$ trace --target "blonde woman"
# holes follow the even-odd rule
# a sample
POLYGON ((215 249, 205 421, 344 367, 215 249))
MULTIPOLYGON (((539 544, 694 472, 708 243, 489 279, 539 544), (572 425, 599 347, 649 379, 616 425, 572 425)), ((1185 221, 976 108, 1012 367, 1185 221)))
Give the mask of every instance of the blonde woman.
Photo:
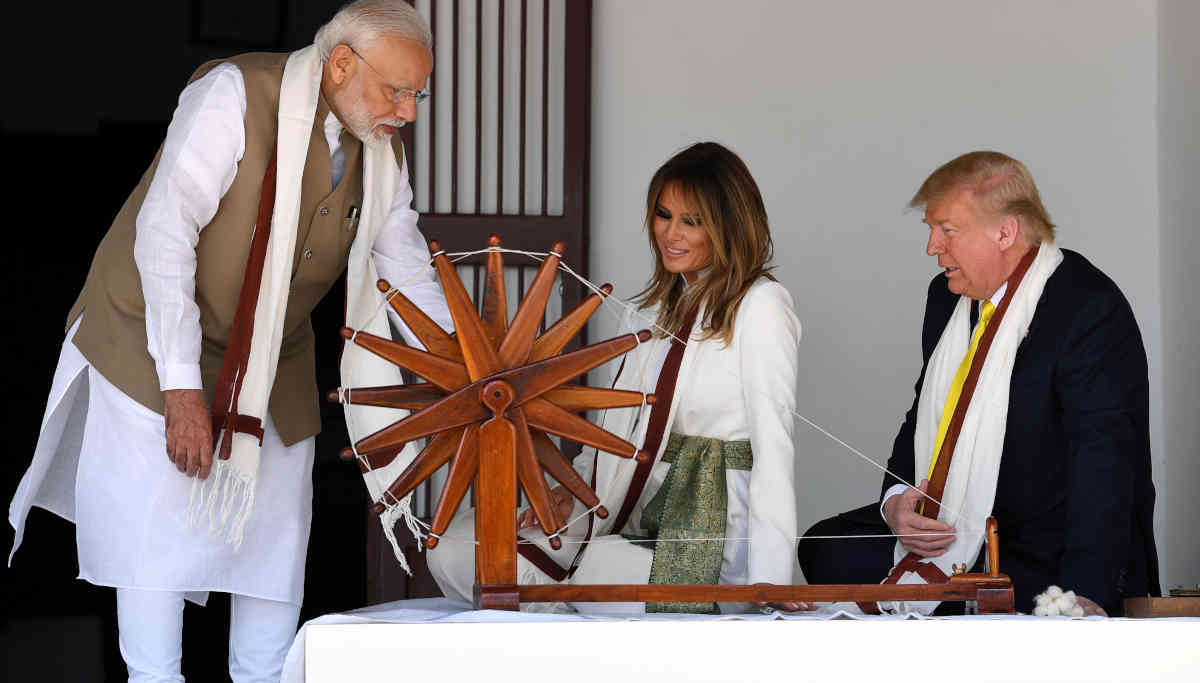
MULTIPOLYGON (((653 461, 644 464, 588 449, 576 459, 576 468, 593 486, 609 514, 605 520, 590 514, 561 487, 552 491, 561 519, 578 519, 565 534, 567 542, 557 551, 549 548, 527 509, 518 521, 527 542, 518 546, 520 583, 792 583, 796 522, 792 431, 800 326, 787 290, 769 274, 772 245, 765 208, 757 186, 741 158, 717 143, 698 143, 675 155, 655 173, 647 193, 646 226, 656 270, 624 323, 632 330, 654 327, 656 336, 625 356, 614 386, 658 395, 654 406, 606 411, 602 426, 653 453, 653 461)), ((430 568, 448 596, 470 599, 472 549, 441 545, 429 554, 430 568)), ((575 604, 582 612, 627 614, 651 611, 716 612, 714 603, 575 604)), ((459 533, 469 535, 474 522, 466 514, 454 523, 459 533)), ((777 607, 800 610, 809 606, 790 602, 777 607)), ((724 605, 726 612, 746 607, 724 605)))

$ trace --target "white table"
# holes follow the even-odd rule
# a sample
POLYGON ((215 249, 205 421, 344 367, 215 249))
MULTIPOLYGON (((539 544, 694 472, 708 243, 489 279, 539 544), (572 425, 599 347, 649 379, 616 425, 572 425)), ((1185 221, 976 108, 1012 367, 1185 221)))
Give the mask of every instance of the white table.
POLYGON ((650 615, 634 620, 577 615, 474 611, 467 605, 442 598, 396 602, 316 619, 303 626, 288 656, 283 681, 317 683, 353 681, 554 681, 561 683, 656 681, 926 681, 1200 681, 1200 619, 1078 619, 1017 616, 970 616, 949 618, 812 616, 750 615, 728 616, 650 615))

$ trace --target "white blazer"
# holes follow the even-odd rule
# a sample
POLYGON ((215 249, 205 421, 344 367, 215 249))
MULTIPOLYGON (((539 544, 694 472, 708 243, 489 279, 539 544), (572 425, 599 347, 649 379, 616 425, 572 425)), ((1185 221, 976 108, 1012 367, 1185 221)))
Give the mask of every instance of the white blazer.
MULTIPOLYGON (((702 341, 696 329, 684 352, 664 436, 655 458, 655 466, 629 521, 629 529, 641 529, 641 510, 664 480, 670 464, 660 462, 671 432, 730 441, 750 440, 753 453, 752 471, 727 471, 728 513, 720 583, 792 583, 797 531, 793 431, 801 328, 789 293, 781 284, 763 277, 751 286, 739 307, 729 346, 714 338, 702 341)), ((606 520, 598 520, 593 536, 619 533, 611 528, 637 466, 635 461, 588 449, 575 460, 577 469, 589 482, 595 462, 597 495, 611 513, 606 520)), ((614 387, 653 393, 669 340, 656 337, 630 351, 614 387)), ((650 407, 607 410, 600 421, 603 428, 640 446, 644 443, 650 407)), ((645 310, 627 315, 623 324, 629 331, 648 328, 656 313, 645 310)), ((584 511, 577 501, 573 518, 584 511)))

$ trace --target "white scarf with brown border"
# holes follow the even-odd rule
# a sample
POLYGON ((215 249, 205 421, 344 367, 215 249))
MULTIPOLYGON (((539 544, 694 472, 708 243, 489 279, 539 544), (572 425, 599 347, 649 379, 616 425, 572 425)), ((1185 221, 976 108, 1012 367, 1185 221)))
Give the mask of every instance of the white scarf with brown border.
MULTIPOLYGON (((1063 259, 1060 249, 1052 242, 1043 242, 1017 290, 1005 293, 1011 300, 985 359, 956 444, 940 506, 939 518, 955 527, 957 537, 942 556, 924 560, 936 565, 947 575, 951 575, 955 564, 973 566, 983 545, 986 519, 992 512, 1006 429, 1010 384, 1017 350, 1028 329, 1046 283, 1063 259)), ((914 437, 915 472, 922 473, 929 470, 942 412, 956 373, 970 343, 970 298, 961 296, 928 362, 918 404, 914 437)), ((888 611, 930 613, 939 602, 898 602, 880 602, 880 608, 888 611)), ((907 572, 898 579, 899 584, 926 583, 916 572, 907 572)), ((893 561, 898 564, 909 552, 897 541, 893 561)))
MULTIPOLYGON (((265 418, 278 363, 289 293, 298 227, 302 183, 324 64, 314 46, 292 52, 285 65, 279 99, 276 192, 271 229, 255 313, 251 346, 236 413, 265 418)), ((350 249, 347 271, 346 324, 381 337, 391 339, 389 320, 379 310, 384 297, 375 286, 378 277, 372 257, 372 246, 391 209, 401 177, 390 143, 363 143, 363 203, 358 231, 350 249)), ((243 539, 245 525, 253 510, 255 484, 261 449, 257 437, 235 432, 229 460, 215 459, 209 479, 196 482, 189 510, 193 521, 208 519, 210 530, 226 533, 226 540, 237 548, 243 539)), ((340 366, 342 386, 372 386, 404 383, 398 367, 348 341, 344 343, 340 366)), ((361 438, 405 416, 407 411, 376 407, 343 405, 352 439, 361 438)), ((390 465, 363 475, 372 499, 379 500, 387 486, 416 455, 415 446, 410 443, 390 465)), ((394 537, 393 525, 408 512, 407 500, 389 507, 381 519, 399 561, 405 564, 394 537)))

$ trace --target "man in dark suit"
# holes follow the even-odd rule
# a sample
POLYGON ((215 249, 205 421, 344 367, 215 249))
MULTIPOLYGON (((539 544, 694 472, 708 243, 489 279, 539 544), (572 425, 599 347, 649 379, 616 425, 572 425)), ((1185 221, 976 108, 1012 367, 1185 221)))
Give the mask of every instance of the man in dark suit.
MULTIPOLYGON (((1032 612, 1034 596, 1054 584, 1076 592, 1086 614, 1121 615, 1123 597, 1159 595, 1158 566, 1152 526, 1154 498, 1149 444, 1147 363, 1141 336, 1131 308, 1116 284, 1078 253, 1062 249, 1062 260, 1049 276, 1013 362, 1004 435, 992 513, 1000 528, 1000 570, 1013 578, 1017 610, 1032 612)), ((805 536, 897 534, 904 550, 928 559, 944 554, 955 538, 951 524, 922 516, 917 509, 928 483, 915 473, 914 435, 923 383, 933 354, 961 297, 972 299, 971 329, 975 328, 981 301, 998 305, 1021 259, 1054 239, 1054 230, 1028 170, 1016 160, 994 152, 974 152, 957 158, 935 171, 912 199, 911 207, 923 207, 930 232, 926 250, 944 270, 929 285, 922 336, 923 364, 913 403, 896 438, 887 468, 900 478, 885 476, 880 501, 817 523, 805 536), (918 490, 903 483, 921 480, 918 490)), ((799 544, 799 561, 810 583, 873 583, 882 580, 893 566, 894 539, 806 540, 799 544)), ((978 392, 969 401, 987 401, 978 392)))

